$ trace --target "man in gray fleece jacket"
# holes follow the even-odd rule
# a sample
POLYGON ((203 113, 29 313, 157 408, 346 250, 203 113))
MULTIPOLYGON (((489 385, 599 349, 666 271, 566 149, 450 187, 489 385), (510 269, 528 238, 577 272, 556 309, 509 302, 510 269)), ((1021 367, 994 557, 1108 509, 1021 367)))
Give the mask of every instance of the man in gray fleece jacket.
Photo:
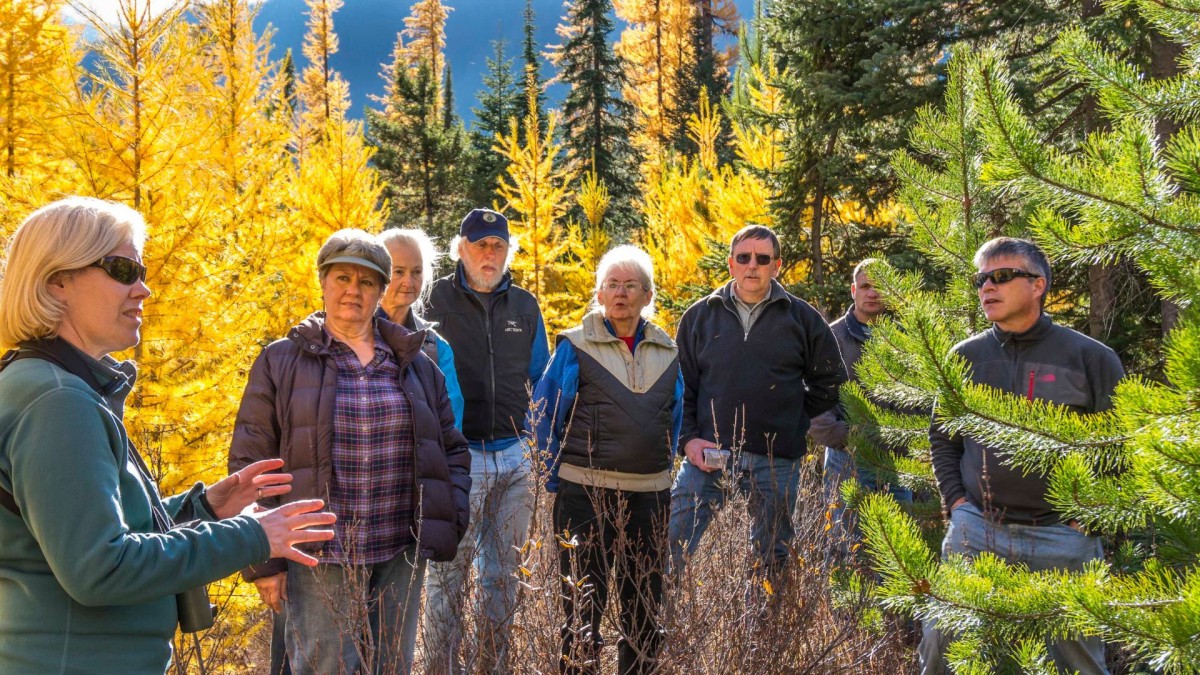
MULTIPOLYGON (((1096 413, 1110 409, 1113 390, 1124 373, 1119 359, 1110 348, 1071 329, 1055 325, 1042 309, 1052 276, 1045 254, 1031 241, 999 237, 984 244, 976 254, 974 280, 984 313, 994 326, 952 348, 971 365, 971 380, 1026 399, 1047 401, 1080 413, 1096 413)), ((986 550, 1011 563, 1022 563, 1032 570, 1081 570, 1086 562, 1103 556, 1100 538, 1084 534, 1074 520, 1065 522, 1046 499, 1047 476, 1011 467, 997 451, 972 438, 945 432, 936 413, 930 431, 932 460, 943 503, 949 509, 950 521, 943 544, 943 557, 956 553, 973 557, 986 550)), ((1048 640, 1048 651, 1059 667, 1085 674, 1107 673, 1101 640, 1076 636, 1066 640, 1048 640)), ((937 630, 935 623, 927 621, 919 650, 922 675, 946 673, 944 654, 951 637, 937 630)))

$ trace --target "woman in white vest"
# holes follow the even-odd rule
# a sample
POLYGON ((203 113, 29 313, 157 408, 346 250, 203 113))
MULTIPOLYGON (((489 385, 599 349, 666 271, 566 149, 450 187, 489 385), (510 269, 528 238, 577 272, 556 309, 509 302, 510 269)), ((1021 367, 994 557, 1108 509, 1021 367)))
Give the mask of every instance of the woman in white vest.
POLYGON ((599 672, 601 639, 600 624, 609 594, 609 570, 614 570, 620 604, 621 635, 618 641, 619 674, 652 672, 660 646, 657 615, 662 593, 662 574, 666 558, 672 463, 682 416, 682 382, 676 345, 667 333, 647 319, 653 315, 654 282, 651 258, 634 246, 620 246, 608 252, 599 263, 593 309, 579 326, 560 335, 553 356, 535 390, 527 424, 547 472, 547 489, 556 493, 553 512, 555 530, 569 538, 560 549, 563 613, 562 671, 567 672, 599 672))

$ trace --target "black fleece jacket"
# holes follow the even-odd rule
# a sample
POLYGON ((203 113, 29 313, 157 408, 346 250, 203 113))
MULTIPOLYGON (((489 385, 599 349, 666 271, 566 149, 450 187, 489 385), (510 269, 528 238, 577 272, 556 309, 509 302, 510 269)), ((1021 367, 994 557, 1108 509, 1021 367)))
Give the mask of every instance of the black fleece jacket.
MULTIPOLYGON (((1088 336, 1055 324, 1044 313, 1030 330, 1017 334, 1005 332, 995 326, 956 345, 952 351, 964 357, 971 365, 971 380, 1018 396, 1059 404, 1079 413, 1096 413, 1112 408, 1111 396, 1117 383, 1125 375, 1121 363, 1113 350, 1088 336)), ((940 493, 947 508, 963 497, 997 520, 1025 525, 1052 525, 1061 519, 1046 500, 1048 477, 1038 474, 1028 474, 1005 463, 993 448, 985 446, 971 438, 945 433, 935 415, 930 431, 932 461, 940 493)))
POLYGON ((789 293, 775 280, 765 306, 748 333, 744 331, 731 295, 733 287, 732 281, 687 309, 680 322, 677 337, 681 369, 684 377, 684 413, 679 448, 697 436, 729 449, 740 444, 746 453, 798 459, 807 452, 806 434, 811 418, 832 408, 838 403, 838 387, 848 378, 835 338, 823 317, 812 306, 789 293))

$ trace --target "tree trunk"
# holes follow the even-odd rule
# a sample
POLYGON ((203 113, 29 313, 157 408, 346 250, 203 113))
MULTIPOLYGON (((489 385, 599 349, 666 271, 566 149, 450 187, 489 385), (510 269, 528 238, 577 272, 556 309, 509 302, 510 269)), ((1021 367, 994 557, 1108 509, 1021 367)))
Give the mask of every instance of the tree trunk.
MULTIPOLYGON (((1180 73, 1179 60, 1184 52, 1182 46, 1172 42, 1156 31, 1152 31, 1150 35, 1151 63, 1150 71, 1152 79, 1168 79, 1180 73)), ((1159 149, 1164 148, 1180 128, 1176 121, 1165 116, 1155 120, 1155 131, 1159 149)), ((1171 300, 1163 299, 1161 303, 1162 307, 1162 330, 1164 336, 1168 334, 1179 320, 1179 306, 1171 300)))

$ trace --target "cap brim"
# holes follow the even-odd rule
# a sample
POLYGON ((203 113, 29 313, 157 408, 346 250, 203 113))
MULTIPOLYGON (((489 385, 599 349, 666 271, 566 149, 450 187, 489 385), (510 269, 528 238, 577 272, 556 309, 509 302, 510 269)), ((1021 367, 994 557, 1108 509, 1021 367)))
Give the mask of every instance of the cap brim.
POLYGON ((496 238, 506 243, 508 242, 508 237, 501 233, 488 233, 484 234, 479 234, 473 235, 469 234, 463 235, 467 240, 467 241, 473 243, 488 238, 496 238))
POLYGON ((341 263, 348 264, 352 264, 367 268, 380 274, 385 283, 390 279, 390 274, 378 267, 375 263, 364 258, 348 255, 343 255, 328 259, 321 264, 320 269, 331 265, 341 263))

